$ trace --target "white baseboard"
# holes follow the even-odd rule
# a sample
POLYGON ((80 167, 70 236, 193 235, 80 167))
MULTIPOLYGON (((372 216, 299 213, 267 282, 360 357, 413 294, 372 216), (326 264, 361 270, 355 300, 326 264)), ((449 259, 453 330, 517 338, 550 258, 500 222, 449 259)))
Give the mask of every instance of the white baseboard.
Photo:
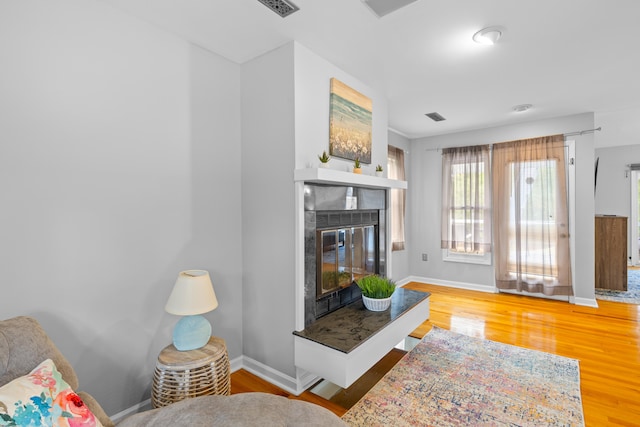
POLYGON ((139 412, 143 412, 148 410, 153 409, 151 399, 147 399, 120 412, 114 415, 110 416, 111 420, 116 424, 128 417, 134 414, 139 412))
POLYGON ((596 299, 584 298, 578 297, 574 297, 574 304, 584 306, 598 308, 598 304, 596 299))
POLYGON ((242 356, 242 368, 255 375, 279 387, 284 390, 297 396, 299 395, 320 379, 315 375, 302 370, 298 370, 298 378, 294 378, 253 359, 246 356, 242 356))

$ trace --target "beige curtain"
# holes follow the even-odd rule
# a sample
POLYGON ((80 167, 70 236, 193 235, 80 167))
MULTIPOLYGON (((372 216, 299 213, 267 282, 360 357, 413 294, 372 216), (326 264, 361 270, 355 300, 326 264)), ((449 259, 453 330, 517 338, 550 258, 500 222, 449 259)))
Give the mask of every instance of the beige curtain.
POLYGON ((490 171, 490 145, 478 145, 480 146, 456 147, 443 149, 442 166, 442 184, 441 247, 457 253, 482 255, 491 251, 491 204, 490 171))
MULTIPOLYGON (((406 190, 402 189, 392 189, 390 197, 391 201, 391 223, 392 251, 401 250, 405 250, 405 233, 404 229, 405 217, 406 195, 406 190)), ((388 179, 405 180, 404 155, 404 150, 388 145, 388 179)))
POLYGON ((550 295, 572 295, 570 259, 564 139, 562 135, 551 136, 494 144, 492 161, 493 179, 493 200, 494 254, 496 266, 496 284, 499 289, 512 289, 550 295))

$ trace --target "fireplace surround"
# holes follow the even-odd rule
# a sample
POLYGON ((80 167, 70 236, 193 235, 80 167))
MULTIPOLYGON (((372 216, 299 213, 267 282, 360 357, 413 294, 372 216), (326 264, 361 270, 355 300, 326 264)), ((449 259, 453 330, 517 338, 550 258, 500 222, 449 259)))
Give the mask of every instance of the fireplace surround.
MULTIPOLYGON (((389 238, 390 213, 388 207, 390 189, 408 189, 407 182, 374 176, 323 168, 309 168, 294 170, 296 200, 296 328, 293 332, 297 387, 301 391, 323 378, 343 388, 348 387, 429 317, 429 294, 398 288, 394 294, 391 307, 384 312, 371 312, 364 308, 356 285, 336 289, 331 285, 318 298, 318 262, 316 255, 319 231, 333 229, 333 237, 326 242, 329 252, 337 246, 348 244, 346 234, 359 227, 367 230, 371 227, 377 228, 373 245, 376 249, 374 264, 369 263, 370 254, 356 257, 355 267, 369 267, 376 264, 378 274, 392 276, 389 238), (341 221, 345 216, 351 216, 350 227, 341 221), (371 221, 365 217, 373 213, 375 218, 371 221), (322 216, 326 217, 328 224, 324 225, 322 216), (350 297, 354 303, 345 303, 350 297)), ((337 263, 336 258, 348 254, 333 254, 333 265, 337 263)), ((348 272, 351 279, 354 272, 348 272)))
POLYGON ((305 328, 319 318, 361 298, 361 293, 354 281, 361 277, 371 274, 385 275, 386 231, 386 190, 354 186, 313 184, 306 183, 304 187, 304 220, 305 260, 304 312, 305 328))

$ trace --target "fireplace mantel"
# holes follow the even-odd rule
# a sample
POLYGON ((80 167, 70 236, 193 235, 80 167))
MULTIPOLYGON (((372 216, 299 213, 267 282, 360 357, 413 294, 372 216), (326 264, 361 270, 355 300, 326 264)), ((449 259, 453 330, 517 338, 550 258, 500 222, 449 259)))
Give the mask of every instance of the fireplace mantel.
POLYGON ((400 189, 408 189, 407 181, 403 181, 374 176, 323 168, 308 168, 306 169, 296 169, 294 172, 294 181, 299 182, 305 182, 323 184, 351 185, 369 188, 400 189))

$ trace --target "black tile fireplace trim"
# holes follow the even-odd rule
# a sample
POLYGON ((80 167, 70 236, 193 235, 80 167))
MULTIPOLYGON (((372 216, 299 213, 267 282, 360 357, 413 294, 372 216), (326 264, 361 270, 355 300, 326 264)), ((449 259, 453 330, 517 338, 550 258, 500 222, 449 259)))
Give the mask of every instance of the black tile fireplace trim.
POLYGON ((377 227, 377 248, 376 273, 384 276, 386 269, 386 216, 387 190, 341 185, 332 185, 305 183, 304 190, 304 272, 305 276, 304 289, 304 319, 306 328, 320 318, 338 309, 361 299, 360 289, 353 283, 347 287, 317 298, 317 274, 318 270, 316 256, 317 246, 317 230, 373 224, 377 227))

